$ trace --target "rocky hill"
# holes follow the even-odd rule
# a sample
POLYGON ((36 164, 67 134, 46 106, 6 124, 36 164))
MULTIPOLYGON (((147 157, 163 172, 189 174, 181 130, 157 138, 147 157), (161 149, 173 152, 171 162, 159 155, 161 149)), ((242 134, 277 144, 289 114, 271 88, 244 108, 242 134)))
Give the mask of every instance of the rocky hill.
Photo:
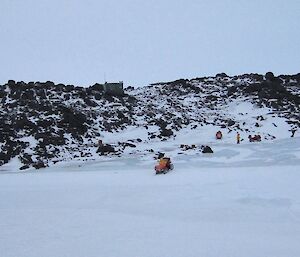
POLYGON ((11 81, 4 85, 0 86, 0 166, 13 160, 18 160, 20 169, 45 167, 58 162, 77 159, 84 160, 92 160, 98 158, 104 158, 108 155, 122 156, 139 155, 155 155, 162 149, 170 144, 177 145, 188 143, 186 138, 192 138, 191 142, 202 143, 212 142, 215 132, 220 129, 226 136, 228 142, 232 142, 234 135, 233 131, 239 131, 244 138, 249 134, 261 133, 263 140, 271 140, 281 137, 297 136, 300 125, 300 73, 296 75, 283 75, 276 77, 270 72, 264 75, 250 74, 230 77, 223 73, 212 77, 197 78, 189 80, 182 79, 171 82, 153 84, 149 86, 137 88, 129 87, 125 89, 124 95, 116 96, 104 93, 103 88, 98 84, 86 88, 60 84, 35 82, 28 83, 11 81), (101 139, 104 144, 98 144, 101 139))

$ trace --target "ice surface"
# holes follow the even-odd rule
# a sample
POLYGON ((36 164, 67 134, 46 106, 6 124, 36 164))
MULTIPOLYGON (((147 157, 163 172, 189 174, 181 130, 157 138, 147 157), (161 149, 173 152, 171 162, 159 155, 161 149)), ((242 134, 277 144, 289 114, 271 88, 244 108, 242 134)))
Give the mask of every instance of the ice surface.
POLYGON ((40 171, 14 172, 14 162, 0 168, 0 256, 9 257, 21 256, 26 257, 94 257, 98 256, 113 257, 154 257, 161 256, 184 257, 202 256, 217 257, 223 256, 240 257, 276 257, 299 256, 300 252, 300 183, 300 138, 291 138, 283 140, 239 145, 227 143, 214 145, 215 154, 206 155, 200 154, 180 155, 173 159, 175 167, 174 171, 165 175, 155 176, 153 171, 154 159, 142 157, 115 158, 84 163, 77 161, 61 163, 40 171))

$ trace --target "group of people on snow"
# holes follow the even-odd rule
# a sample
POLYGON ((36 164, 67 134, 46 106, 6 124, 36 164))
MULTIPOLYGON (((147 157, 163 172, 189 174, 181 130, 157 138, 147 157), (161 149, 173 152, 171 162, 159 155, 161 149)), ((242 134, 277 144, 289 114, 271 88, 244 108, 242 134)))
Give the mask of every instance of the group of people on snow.
MULTIPOLYGON (((261 136, 258 134, 254 135, 255 136, 250 135, 248 136, 249 142, 260 142, 261 140, 261 136)), ((216 134, 216 139, 218 140, 222 139, 223 136, 221 131, 217 131, 216 134)), ((241 140, 241 136, 239 132, 237 132, 236 135, 236 143, 239 144, 240 144, 241 140)))
MULTIPOLYGON (((220 130, 216 132, 216 139, 218 140, 222 139, 223 136, 221 131, 220 130)), ((238 131, 236 135, 236 140, 237 144, 240 144, 241 138, 240 134, 238 131)))

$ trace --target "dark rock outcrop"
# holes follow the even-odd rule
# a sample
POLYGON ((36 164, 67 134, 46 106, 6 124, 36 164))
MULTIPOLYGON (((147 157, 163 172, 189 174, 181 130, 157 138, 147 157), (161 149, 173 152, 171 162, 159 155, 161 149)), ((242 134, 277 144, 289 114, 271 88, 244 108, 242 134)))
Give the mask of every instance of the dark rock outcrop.
POLYGON ((98 147, 97 153, 99 153, 101 155, 106 155, 111 153, 115 153, 116 151, 112 145, 106 144, 104 145, 102 145, 98 147))
POLYGON ((213 153, 213 149, 212 151, 211 147, 207 146, 202 146, 201 149, 202 149, 202 153, 213 153))

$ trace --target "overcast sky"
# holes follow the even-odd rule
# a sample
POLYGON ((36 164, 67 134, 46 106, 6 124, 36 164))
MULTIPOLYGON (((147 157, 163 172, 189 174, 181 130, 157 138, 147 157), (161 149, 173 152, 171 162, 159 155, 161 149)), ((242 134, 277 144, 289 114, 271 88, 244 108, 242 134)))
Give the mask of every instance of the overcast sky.
POLYGON ((0 0, 0 84, 4 84, 9 79, 28 81, 51 81, 85 86, 104 81, 116 81, 123 80, 126 85, 143 85, 154 82, 213 75, 222 72, 232 75, 255 72, 260 73, 272 71, 276 74, 294 74, 300 72, 300 0, 294 0, 184 0, 0 0))

